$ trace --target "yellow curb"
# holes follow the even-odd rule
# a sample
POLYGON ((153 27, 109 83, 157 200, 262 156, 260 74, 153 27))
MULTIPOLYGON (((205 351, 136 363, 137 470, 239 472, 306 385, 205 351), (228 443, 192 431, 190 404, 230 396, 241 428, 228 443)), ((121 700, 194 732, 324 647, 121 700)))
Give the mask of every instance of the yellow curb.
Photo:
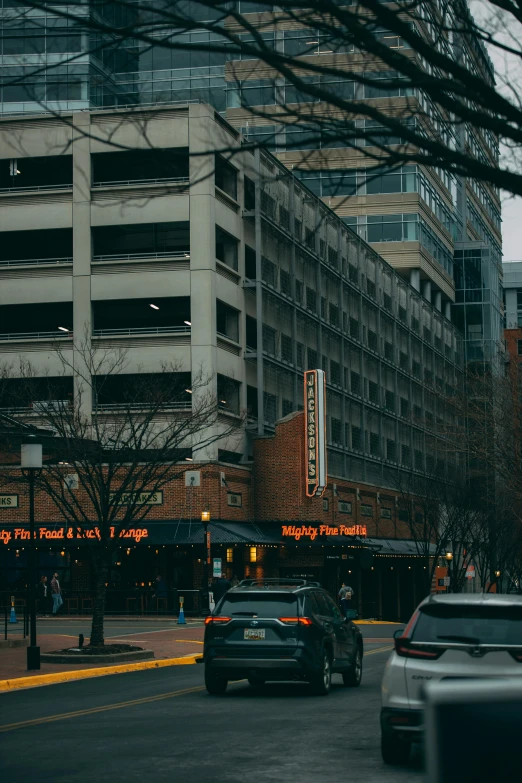
POLYGON ((66 671, 5 680, 0 680, 0 693, 21 689, 36 687, 102 676, 171 666, 195 664, 197 655, 193 654, 189 656, 116 665, 105 667, 100 667, 84 670, 66 671))
POLYGON ((355 620, 354 622, 355 624, 366 625, 384 625, 391 624, 395 625, 399 624, 400 625, 402 623, 390 621, 368 620, 355 620))

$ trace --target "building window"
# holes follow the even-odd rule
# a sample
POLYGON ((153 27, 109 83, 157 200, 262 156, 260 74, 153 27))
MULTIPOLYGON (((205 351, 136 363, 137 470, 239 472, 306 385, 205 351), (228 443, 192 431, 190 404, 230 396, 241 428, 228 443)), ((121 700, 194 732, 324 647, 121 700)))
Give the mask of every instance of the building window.
POLYGON ((252 563, 256 563, 257 561, 257 547, 254 546, 249 548, 249 562, 252 563))
POLYGON ((219 155, 215 155, 215 185, 221 190, 226 193, 234 199, 237 199, 237 171, 234 166, 219 155))
POLYGON ((517 340, 517 347, 518 355, 522 355, 522 340, 518 339, 520 340, 517 340))
POLYGON ((234 548, 230 547, 226 549, 226 562, 228 563, 232 563, 233 561, 233 549, 234 548))
POLYGON ((283 398, 282 403, 282 416, 284 417, 288 415, 294 411, 294 406, 292 401, 283 398))
POLYGON ((341 437, 342 429, 342 423, 339 419, 332 417, 331 420, 331 436, 332 442, 340 444, 342 440, 342 435, 341 437))
POLYGON ((282 333, 281 336, 281 357, 284 361, 291 362, 293 361, 293 357, 292 353, 293 351, 292 338, 289 336, 282 333))
POLYGON ((373 517, 373 509, 372 505, 366 504, 361 504, 361 515, 364 516, 369 517, 373 517))
POLYGON ((330 364, 330 382, 339 386, 341 386, 341 368, 339 363, 331 359, 330 364))
POLYGON ((347 501, 338 501, 338 509, 339 513, 350 514, 352 513, 352 503, 347 501))
POLYGON ((242 507, 242 495, 237 493, 227 493, 227 505, 234 507, 242 507))
POLYGON ((322 504, 323 506, 323 511, 328 511, 329 509, 329 502, 328 498, 323 498, 322 504))
POLYGON ((392 518, 392 509, 388 507, 381 507, 381 518, 390 519, 392 518))
POLYGON ((318 369, 318 362, 317 351, 311 348, 308 348, 307 351, 308 370, 318 369))

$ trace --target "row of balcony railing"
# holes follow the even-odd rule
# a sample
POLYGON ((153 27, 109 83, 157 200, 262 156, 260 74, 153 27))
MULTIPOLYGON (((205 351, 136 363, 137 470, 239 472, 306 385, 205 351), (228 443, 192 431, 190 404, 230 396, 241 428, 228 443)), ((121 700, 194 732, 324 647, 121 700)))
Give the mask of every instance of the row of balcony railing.
MULTIPOLYGON (((93 182, 90 189, 99 189, 108 187, 135 186, 145 184, 165 184, 184 187, 189 184, 189 177, 164 177, 160 178, 132 179, 93 182)), ((65 190, 72 189, 73 183, 61 183, 59 184, 35 185, 24 185, 4 188, 0 188, 0 193, 39 192, 43 192, 51 190, 65 190)))
MULTIPOLYGON (((190 250, 176 251, 170 251, 130 253, 108 254, 97 254, 92 256, 92 263, 120 261, 148 260, 159 259, 171 259, 177 261, 184 261, 190 259, 190 250)), ((73 263, 73 258, 69 256, 64 257, 50 258, 36 258, 0 260, 0 267, 4 266, 35 265, 65 265, 73 263)))

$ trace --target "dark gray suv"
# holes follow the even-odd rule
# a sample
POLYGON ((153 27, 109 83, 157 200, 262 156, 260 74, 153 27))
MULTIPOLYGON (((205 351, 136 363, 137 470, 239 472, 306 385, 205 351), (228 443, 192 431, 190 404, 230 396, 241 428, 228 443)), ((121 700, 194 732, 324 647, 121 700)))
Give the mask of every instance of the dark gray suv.
POLYGON ((210 694, 223 694, 230 680, 247 679, 252 686, 260 686, 269 680, 289 680, 308 681, 314 693, 326 696, 330 690, 332 672, 341 673, 344 685, 355 687, 360 685, 362 674, 363 642, 359 628, 350 620, 344 619, 334 600, 319 584, 300 580, 246 580, 238 586, 228 591, 218 603, 213 614, 206 618, 204 644, 205 686, 210 694))

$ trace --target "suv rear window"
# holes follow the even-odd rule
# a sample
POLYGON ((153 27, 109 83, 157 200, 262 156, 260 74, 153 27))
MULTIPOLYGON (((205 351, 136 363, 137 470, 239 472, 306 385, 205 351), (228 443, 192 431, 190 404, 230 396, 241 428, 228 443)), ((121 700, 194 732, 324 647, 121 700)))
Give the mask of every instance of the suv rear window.
POLYGON ((274 618, 297 615, 297 599, 294 594, 254 593, 228 593, 223 597, 223 602, 219 607, 220 614, 231 616, 240 616, 274 618))
POLYGON ((466 605, 438 605, 432 604, 422 608, 411 638, 417 642, 437 642, 446 641, 481 644, 522 645, 522 607, 515 607, 466 605))

